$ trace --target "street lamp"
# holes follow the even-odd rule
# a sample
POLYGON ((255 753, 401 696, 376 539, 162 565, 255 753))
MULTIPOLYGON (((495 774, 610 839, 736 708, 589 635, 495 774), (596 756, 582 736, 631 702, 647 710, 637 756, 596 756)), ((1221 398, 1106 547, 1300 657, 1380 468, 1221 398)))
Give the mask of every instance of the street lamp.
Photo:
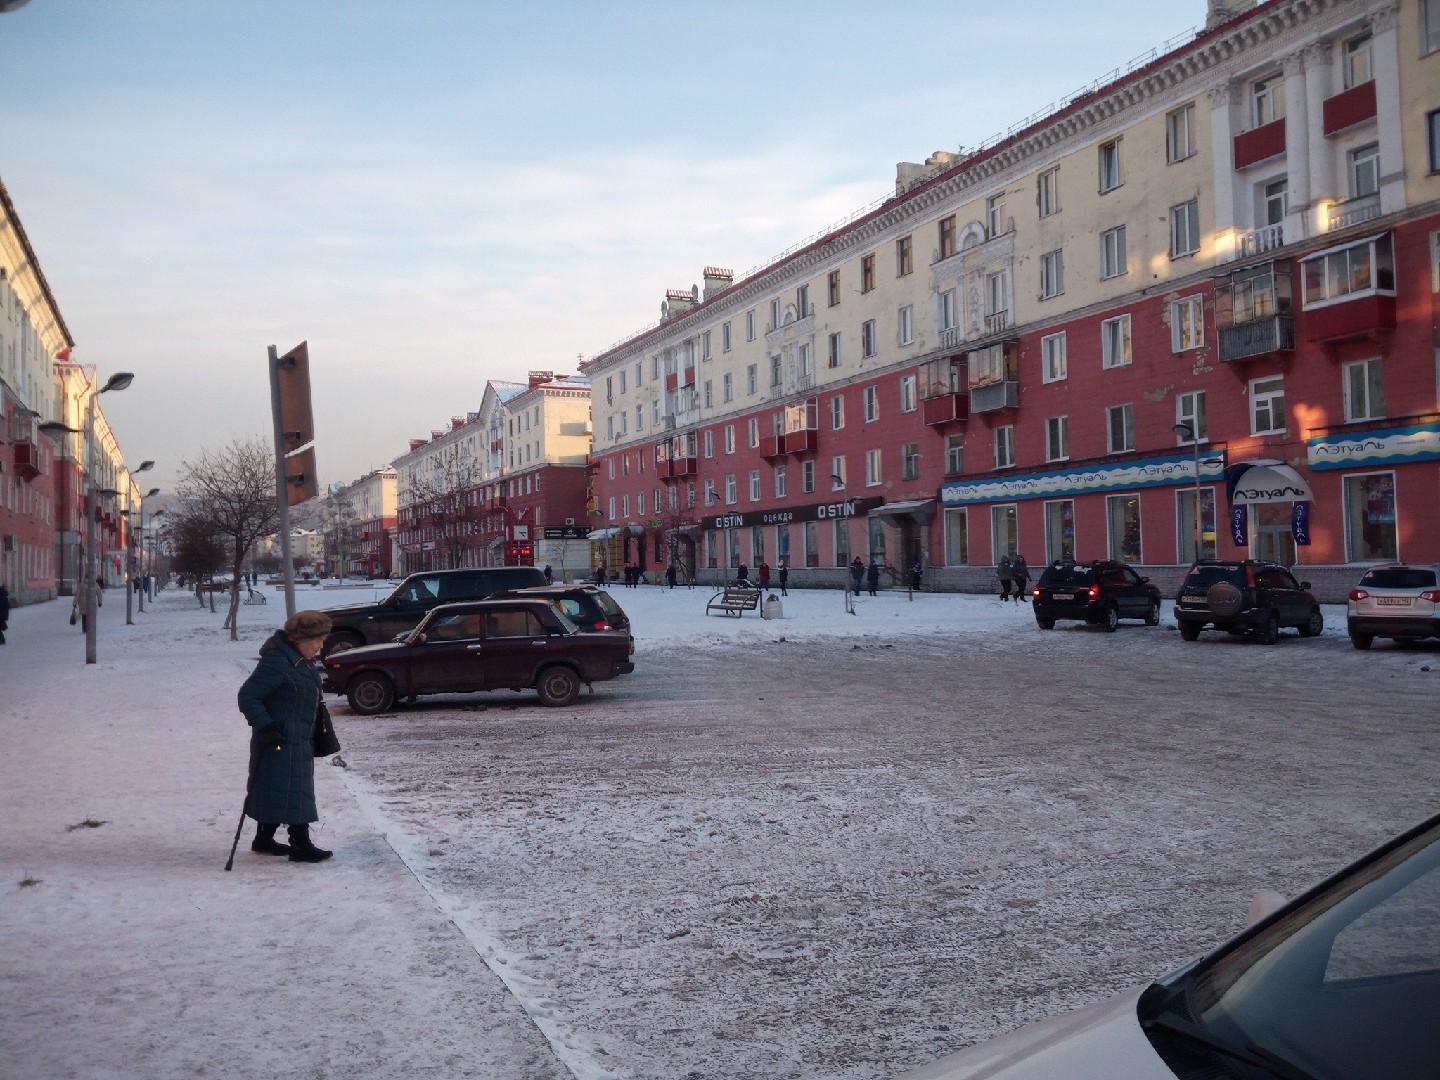
POLYGON ((1199 438, 1195 427, 1187 423, 1177 423, 1171 429, 1181 441, 1190 441, 1193 449, 1194 471, 1194 501, 1194 558, 1197 562, 1202 556, 1202 519, 1199 452, 1199 438))
MULTIPOLYGON (((129 471, 131 475, 131 481, 126 488, 126 507, 125 512, 126 538, 126 572, 124 576, 124 584, 126 592, 126 625, 133 625, 133 612, 132 595, 135 590, 136 577, 134 532, 131 524, 132 508, 130 503, 134 487, 133 475, 152 469, 155 461, 147 459, 134 469, 129 471)), ((141 508, 143 517, 143 497, 141 508)))

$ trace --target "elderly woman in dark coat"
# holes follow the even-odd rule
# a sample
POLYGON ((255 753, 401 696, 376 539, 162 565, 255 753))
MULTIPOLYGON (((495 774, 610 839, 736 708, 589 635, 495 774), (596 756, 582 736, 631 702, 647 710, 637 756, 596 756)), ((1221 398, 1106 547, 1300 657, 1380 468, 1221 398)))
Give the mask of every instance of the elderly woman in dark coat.
POLYGON ((296 612, 260 649, 260 662, 238 692, 238 705, 252 728, 245 814, 257 821, 257 834, 251 850, 260 854, 285 855, 293 862, 320 862, 333 854, 314 846, 309 835, 309 823, 318 819, 314 790, 313 730, 321 700, 320 678, 313 663, 331 629, 330 617, 316 610, 296 612), (288 825, 289 846, 275 841, 275 834, 280 824, 288 825))

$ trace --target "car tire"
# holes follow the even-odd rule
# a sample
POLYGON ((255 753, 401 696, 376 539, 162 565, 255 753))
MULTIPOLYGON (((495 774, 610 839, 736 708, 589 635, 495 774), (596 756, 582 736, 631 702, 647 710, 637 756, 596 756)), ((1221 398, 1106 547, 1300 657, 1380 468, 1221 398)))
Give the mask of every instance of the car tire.
POLYGON ((1353 647, 1358 650, 1366 651, 1370 649, 1373 643, 1373 635, 1351 632, 1349 636, 1353 647))
POLYGON ((1152 600, 1147 609, 1144 619, 1145 625, 1153 627, 1159 625, 1160 619, 1160 604, 1156 601, 1152 600))
POLYGON ((1190 642, 1197 641, 1202 628, 1199 623, 1184 620, 1180 620, 1178 624, 1181 637, 1185 641, 1190 642))
POLYGON ((1244 603, 1244 597, 1240 589, 1227 582, 1217 582, 1208 589, 1206 595, 1207 604, 1213 614, 1219 618, 1226 619, 1232 618, 1241 611, 1244 603))
POLYGON ((1300 637, 1316 637, 1323 633, 1324 625, 1323 615, 1319 608, 1315 606, 1304 624, 1299 629, 1300 637))
POLYGON ((365 643, 359 636, 349 632, 337 632, 330 635, 326 640, 322 649, 322 656, 327 656, 347 651, 355 648, 362 647, 365 643))
POLYGON ((1278 617, 1272 610, 1261 630, 1261 640, 1264 644, 1273 646, 1278 642, 1280 629, 1278 617))
POLYGON ((542 704, 551 707, 561 707, 570 705, 578 698, 580 690, 580 679, 571 668, 553 664, 541 671, 536 683, 536 689, 542 704))
POLYGON ((1036 616, 1036 622, 1038 627, 1043 630, 1052 630, 1055 625, 1055 620, 1051 618, 1047 618, 1036 616))
POLYGON ((1118 608, 1113 602, 1106 604, 1103 614, 1103 627, 1106 632, 1110 633, 1114 633, 1118 627, 1119 623, 1119 615, 1118 608))
POLYGON ((361 715, 372 715, 390 710, 394 707, 395 697, 393 685, 388 677, 378 672, 365 672, 352 680, 346 691, 347 699, 353 711, 361 715))

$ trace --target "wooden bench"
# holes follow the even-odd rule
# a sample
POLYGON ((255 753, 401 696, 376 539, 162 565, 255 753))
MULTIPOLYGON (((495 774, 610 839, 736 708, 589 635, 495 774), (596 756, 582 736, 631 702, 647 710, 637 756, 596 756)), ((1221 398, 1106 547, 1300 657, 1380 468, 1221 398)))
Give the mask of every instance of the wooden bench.
POLYGON ((714 594, 708 603, 706 609, 707 614, 714 612, 741 617, 746 610, 753 611, 758 609, 762 591, 757 588, 731 586, 726 588, 721 592, 714 594))

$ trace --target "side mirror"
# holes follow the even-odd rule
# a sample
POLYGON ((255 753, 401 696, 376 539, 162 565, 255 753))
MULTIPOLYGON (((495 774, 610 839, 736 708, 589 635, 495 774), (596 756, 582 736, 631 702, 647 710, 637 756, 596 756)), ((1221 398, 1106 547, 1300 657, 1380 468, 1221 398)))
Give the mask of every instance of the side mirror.
POLYGON ((1151 580, 1147 577, 1143 576, 1139 578, 1139 579, 1142 584, 1147 584, 1151 580))
POLYGON ((1311 583, 1307 581, 1301 581, 1299 584, 1300 589, 1308 591, 1311 587, 1311 583))
POLYGON ((1246 926, 1252 926, 1270 915, 1284 905, 1285 901, 1284 896, 1273 890, 1266 889, 1258 892, 1252 899, 1247 914, 1246 926))

